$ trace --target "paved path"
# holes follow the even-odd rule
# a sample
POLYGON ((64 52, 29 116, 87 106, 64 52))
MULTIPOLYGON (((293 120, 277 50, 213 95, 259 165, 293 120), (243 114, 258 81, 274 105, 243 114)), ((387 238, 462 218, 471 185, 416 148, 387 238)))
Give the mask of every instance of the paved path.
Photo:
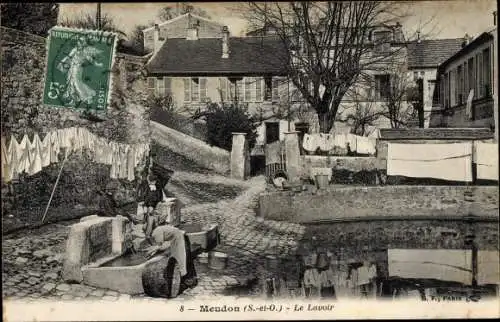
MULTIPOLYGON (((254 213, 259 193, 265 189, 264 177, 256 177, 244 183, 246 189, 235 199, 189 206, 183 210, 183 219, 188 223, 206 224, 216 222, 220 225, 222 238, 221 249, 229 254, 228 268, 223 271, 208 270, 200 261, 196 263, 199 279, 199 285, 184 292, 178 299, 201 298, 211 297, 215 295, 233 297, 259 295, 257 287, 252 288, 247 284, 255 281, 256 273, 262 264, 265 254, 281 254, 294 252, 304 228, 300 225, 280 222, 258 220, 254 213)), ((129 298, 131 296, 112 291, 78 284, 66 284, 60 277, 64 249, 70 223, 49 225, 32 231, 25 231, 24 235, 6 236, 3 241, 3 296, 13 299, 34 299, 45 298, 63 300, 99 299, 112 301, 129 298)))

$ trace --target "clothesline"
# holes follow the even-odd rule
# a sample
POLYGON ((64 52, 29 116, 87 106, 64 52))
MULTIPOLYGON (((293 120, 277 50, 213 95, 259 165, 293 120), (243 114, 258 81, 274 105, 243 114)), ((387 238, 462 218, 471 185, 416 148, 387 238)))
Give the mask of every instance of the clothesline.
POLYGON ((2 178, 5 182, 9 182, 18 177, 22 172, 32 176, 51 164, 59 162, 60 154, 64 153, 65 157, 72 153, 89 156, 94 162, 111 165, 110 177, 127 179, 132 182, 135 178, 135 169, 143 158, 149 151, 149 144, 143 143, 130 145, 107 140, 94 134, 82 127, 72 127, 53 131, 47 134, 42 140, 36 132, 31 141, 26 133, 19 143, 12 134, 8 149, 4 138, 2 138, 2 178))
POLYGON ((335 134, 315 133, 313 134, 304 134, 303 143, 303 148, 308 152, 313 153, 317 151, 318 149, 323 152, 328 152, 336 148, 340 148, 344 151, 357 152, 355 153, 374 155, 376 152, 376 137, 367 137, 350 134, 335 134))

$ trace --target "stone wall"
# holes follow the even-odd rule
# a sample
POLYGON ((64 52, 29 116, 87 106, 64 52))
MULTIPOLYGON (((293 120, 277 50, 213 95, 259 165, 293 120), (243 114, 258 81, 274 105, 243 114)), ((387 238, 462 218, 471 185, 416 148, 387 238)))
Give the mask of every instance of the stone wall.
POLYGON ((475 215, 498 219, 498 186, 483 186, 473 187, 474 201, 465 201, 464 193, 472 187, 460 186, 382 186, 360 187, 336 187, 332 186, 327 189, 314 192, 271 192, 263 193, 259 199, 259 214, 266 219, 273 220, 282 220, 299 223, 334 222, 375 218, 381 219, 408 218, 413 219, 446 218, 461 217, 470 213, 475 215))
MULTIPOLYGON (((116 53, 113 71, 113 87, 111 103, 101 121, 91 121, 81 117, 80 114, 69 109, 48 108, 41 104, 42 98, 46 53, 46 42, 44 38, 16 30, 2 27, 2 94, 1 101, 2 123, 2 135, 9 141, 12 134, 19 142, 25 133, 31 138, 37 132, 42 140, 47 133, 57 129, 75 126, 84 127, 96 135, 114 141, 131 144, 150 142, 149 113, 146 107, 146 82, 142 72, 145 58, 116 53)), ((96 183, 111 181, 109 177, 109 166, 95 163, 72 154, 68 159, 62 173, 61 180, 56 190, 52 206, 81 207, 93 207, 95 196, 91 195, 96 183)), ((33 214, 46 206, 61 164, 53 164, 34 176, 28 177, 23 175, 7 189, 3 186, 2 195, 11 204, 4 204, 13 214, 27 210, 31 213, 30 217, 41 217, 33 214)), ((125 194, 133 184, 128 182, 116 182, 125 194)))
POLYGON ((151 122, 151 126, 154 132, 154 141, 178 154, 182 155, 203 167, 224 175, 230 173, 230 153, 223 149, 209 145, 205 142, 175 130, 155 122, 151 122))

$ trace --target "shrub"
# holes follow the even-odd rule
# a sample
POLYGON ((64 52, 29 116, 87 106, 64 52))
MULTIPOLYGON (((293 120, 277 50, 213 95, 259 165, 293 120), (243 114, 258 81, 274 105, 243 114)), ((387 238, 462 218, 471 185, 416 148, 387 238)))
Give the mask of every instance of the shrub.
POLYGON ((205 111, 198 114, 195 118, 205 117, 207 128, 207 140, 210 145, 219 147, 226 150, 231 151, 232 147, 232 133, 237 132, 246 133, 249 146, 251 150, 255 144, 257 135, 257 125, 255 121, 248 112, 246 106, 235 103, 224 105, 220 105, 216 103, 209 103, 205 111))

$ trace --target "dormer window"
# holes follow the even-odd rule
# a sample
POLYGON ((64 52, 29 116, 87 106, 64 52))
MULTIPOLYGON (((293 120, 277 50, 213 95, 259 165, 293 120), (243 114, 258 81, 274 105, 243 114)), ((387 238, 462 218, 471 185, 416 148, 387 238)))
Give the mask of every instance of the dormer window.
POLYGON ((375 47, 375 51, 378 52, 386 52, 390 50, 390 43, 392 40, 392 32, 390 31, 376 31, 375 33, 374 31, 372 36, 375 47))

